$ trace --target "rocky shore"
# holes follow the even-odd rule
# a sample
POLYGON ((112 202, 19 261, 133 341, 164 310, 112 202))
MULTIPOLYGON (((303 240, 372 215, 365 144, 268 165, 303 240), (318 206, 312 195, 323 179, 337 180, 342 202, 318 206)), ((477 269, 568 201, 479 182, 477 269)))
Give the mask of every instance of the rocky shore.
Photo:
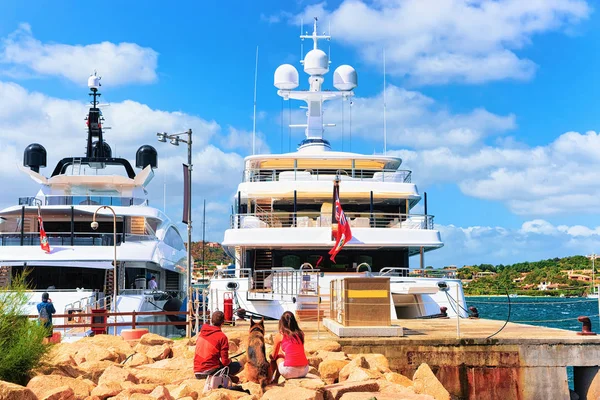
MULTIPOLYGON (((73 343, 62 343, 54 346, 26 387, 0 381, 0 400, 102 400, 106 399, 163 400, 179 399, 184 400, 206 399, 213 400, 399 400, 449 400, 450 396, 426 364, 422 364, 411 379, 390 370, 388 361, 382 354, 346 354, 341 351, 341 346, 335 341, 307 341, 305 347, 311 368, 307 378, 286 380, 281 378, 277 384, 268 385, 263 392, 259 384, 244 381, 243 370, 240 374, 242 391, 218 389, 203 393, 205 381, 195 379, 192 368, 195 345, 195 338, 174 341, 154 334, 146 334, 139 340, 128 342, 117 336, 101 335, 85 338, 73 343)), ((239 332, 226 332, 230 342, 231 355, 244 351, 247 334, 239 332)), ((268 352, 272 343, 272 335, 266 335, 268 352)), ((245 354, 238 359, 243 365, 246 361, 245 354)))

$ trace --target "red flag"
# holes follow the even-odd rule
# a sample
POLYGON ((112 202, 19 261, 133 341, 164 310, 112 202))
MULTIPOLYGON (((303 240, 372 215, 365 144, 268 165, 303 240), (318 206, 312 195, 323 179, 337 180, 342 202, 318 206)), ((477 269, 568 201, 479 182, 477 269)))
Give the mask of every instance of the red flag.
POLYGON ((40 243, 41 247, 46 253, 50 253, 50 247, 46 233, 44 229, 43 224, 42 217, 38 216, 39 227, 40 231, 40 243))
POLYGON ((330 259, 335 263, 335 257, 344 246, 348 242, 352 239, 352 235, 350 225, 343 212, 339 198, 339 190, 335 190, 335 218, 338 225, 337 228, 336 242, 333 248, 328 252, 331 256, 330 259))

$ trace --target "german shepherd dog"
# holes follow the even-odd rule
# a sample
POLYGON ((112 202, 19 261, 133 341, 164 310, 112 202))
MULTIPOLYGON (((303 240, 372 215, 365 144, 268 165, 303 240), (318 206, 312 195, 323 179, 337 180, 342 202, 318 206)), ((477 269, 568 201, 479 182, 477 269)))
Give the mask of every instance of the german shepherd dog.
POLYGON ((264 322, 264 317, 258 322, 254 322, 252 318, 250 318, 250 325, 247 352, 248 360, 245 366, 245 376, 247 380, 260 384, 262 388, 269 384, 272 376, 271 367, 266 355, 264 333, 265 333, 264 322))

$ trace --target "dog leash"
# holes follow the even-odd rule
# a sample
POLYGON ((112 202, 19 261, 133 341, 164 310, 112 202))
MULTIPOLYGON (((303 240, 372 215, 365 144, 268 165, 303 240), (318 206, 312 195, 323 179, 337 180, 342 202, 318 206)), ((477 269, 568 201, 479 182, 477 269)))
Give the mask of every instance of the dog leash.
POLYGON ((228 358, 235 358, 244 354, 245 353, 247 352, 245 351, 242 352, 228 358))

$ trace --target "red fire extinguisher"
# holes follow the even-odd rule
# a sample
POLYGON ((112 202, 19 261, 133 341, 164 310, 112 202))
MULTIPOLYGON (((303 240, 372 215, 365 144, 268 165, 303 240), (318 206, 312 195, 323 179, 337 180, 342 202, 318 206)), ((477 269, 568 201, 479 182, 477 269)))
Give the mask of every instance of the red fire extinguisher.
POLYGON ((233 319, 233 293, 231 292, 225 292, 224 294, 223 307, 224 317, 226 321, 232 321, 233 319))

